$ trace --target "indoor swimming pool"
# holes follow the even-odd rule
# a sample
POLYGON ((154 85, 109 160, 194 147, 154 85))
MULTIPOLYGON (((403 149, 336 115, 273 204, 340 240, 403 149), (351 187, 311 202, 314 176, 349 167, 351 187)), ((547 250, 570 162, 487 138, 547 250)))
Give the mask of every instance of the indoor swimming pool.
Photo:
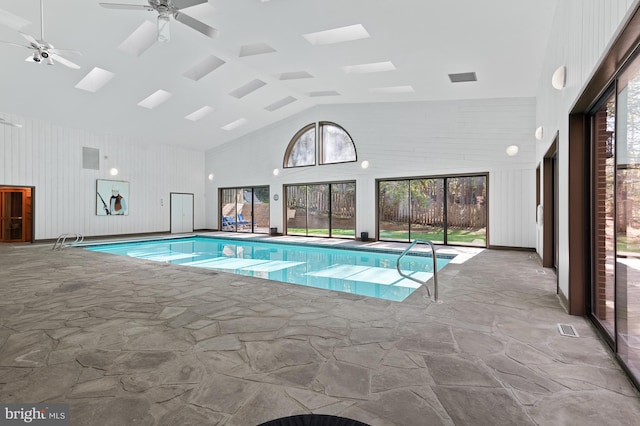
MULTIPOLYGON (((194 237, 137 242, 102 244, 84 247, 89 250, 174 264, 208 269, 330 290, 402 302, 421 285, 399 275, 396 269, 396 262, 400 252, 392 251, 375 251, 359 249, 328 248, 316 245, 266 242, 196 236, 194 237)), ((421 254, 403 256, 401 267, 403 273, 424 282, 433 276, 433 257, 421 254)), ((451 255, 437 255, 437 269, 441 269, 455 256, 451 255)))

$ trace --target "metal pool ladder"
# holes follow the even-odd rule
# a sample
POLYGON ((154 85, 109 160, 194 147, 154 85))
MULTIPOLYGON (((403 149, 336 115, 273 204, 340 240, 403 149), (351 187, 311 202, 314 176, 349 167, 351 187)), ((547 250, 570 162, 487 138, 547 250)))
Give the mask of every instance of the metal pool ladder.
POLYGON ((434 282, 433 301, 436 303, 443 303, 438 301, 438 290, 437 269, 437 265, 436 250, 434 245, 431 241, 427 240, 421 240, 417 239, 412 242, 403 252, 397 259, 396 267, 399 274, 403 277, 407 279, 411 280, 424 286, 426 290, 429 297, 431 297, 431 293, 427 285, 428 280, 423 282, 411 276, 405 274, 401 271, 400 264, 401 259, 418 243, 424 243, 429 245, 431 249, 432 253, 433 263, 433 284, 434 282))
POLYGON ((75 241, 71 244, 82 243, 84 239, 84 238, 82 234, 76 233, 67 233, 59 236, 52 249, 52 250, 59 249, 65 247, 65 243, 68 237, 75 237, 75 241))

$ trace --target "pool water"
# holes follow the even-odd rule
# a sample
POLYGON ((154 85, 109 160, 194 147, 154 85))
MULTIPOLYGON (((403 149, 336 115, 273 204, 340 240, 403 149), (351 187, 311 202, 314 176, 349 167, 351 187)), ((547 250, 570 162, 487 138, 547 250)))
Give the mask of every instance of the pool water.
MULTIPOLYGON (((340 249, 301 244, 278 243, 204 237, 183 238, 126 243, 103 244, 85 247, 90 250, 156 261, 215 270, 295 284, 396 301, 402 301, 421 285, 400 276, 395 268, 399 252, 374 251, 355 249, 340 249)), ((404 273, 425 282, 433 275, 433 261, 431 256, 408 255, 402 259, 401 268, 404 273)), ((445 266, 453 256, 443 257, 437 256, 438 271, 445 266)))

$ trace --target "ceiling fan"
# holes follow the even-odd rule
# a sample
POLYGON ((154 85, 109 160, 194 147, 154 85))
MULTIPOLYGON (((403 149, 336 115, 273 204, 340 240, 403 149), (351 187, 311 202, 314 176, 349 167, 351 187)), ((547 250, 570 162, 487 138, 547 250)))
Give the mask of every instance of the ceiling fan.
POLYGON ((149 5, 113 4, 115 3, 99 3, 102 7, 114 9, 145 10, 158 12, 157 22, 158 28, 158 40, 162 42, 166 42, 170 41, 170 16, 174 16, 174 19, 213 39, 219 31, 214 28, 209 26, 200 21, 181 12, 179 10, 208 2, 208 0, 147 0, 149 5))
POLYGON ((44 40, 44 35, 43 0, 40 0, 41 26, 40 41, 28 34, 22 32, 18 32, 29 42, 28 46, 18 44, 4 41, 0 41, 0 43, 23 47, 33 50, 33 54, 26 58, 25 60, 29 62, 41 63, 44 62, 49 65, 53 65, 55 61, 60 63, 70 68, 79 69, 80 66, 61 56, 62 53, 82 54, 76 50, 58 49, 44 40))
POLYGON ((0 124, 12 127, 22 128, 22 124, 14 123, 6 120, 2 118, 0 118, 0 124))

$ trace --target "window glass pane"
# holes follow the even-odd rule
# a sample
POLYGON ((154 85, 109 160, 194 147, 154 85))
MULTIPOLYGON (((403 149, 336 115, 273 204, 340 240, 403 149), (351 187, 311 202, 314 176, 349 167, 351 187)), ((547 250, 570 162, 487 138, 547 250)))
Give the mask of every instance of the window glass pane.
POLYGON ((625 73, 618 87, 622 88, 618 94, 616 136, 616 182, 614 188, 616 213, 614 226, 616 233, 616 291, 615 306, 617 323, 616 327, 618 335, 618 355, 636 378, 640 381, 640 71, 640 60, 636 59, 631 69, 625 73))
POLYGON ((307 189, 305 185, 288 185, 286 189, 287 221, 286 223, 287 229, 286 233, 290 235, 307 235, 307 189))
POLYGON ((410 236, 411 240, 420 239, 429 240, 435 243, 444 243, 444 179, 439 178, 437 179, 419 179, 411 180, 410 184, 411 192, 411 223, 410 236))
POLYGON ((253 217, 252 203, 253 193, 252 188, 238 188, 237 191, 238 206, 237 215, 237 231, 240 232, 251 233, 253 226, 252 216, 253 217))
POLYGON ((293 145, 288 152, 288 156, 286 160, 285 167, 295 167, 315 165, 315 134, 316 136, 315 126, 302 133, 293 143, 293 145))
POLYGON ((228 231, 236 231, 236 224, 237 208, 236 199, 237 193, 235 188, 221 189, 221 206, 222 210, 221 219, 221 230, 228 231))
POLYGON ((322 164, 325 164, 357 161, 355 147, 351 139, 345 130, 336 125, 324 123, 322 126, 322 164))
POLYGON ((593 134, 595 139, 593 143, 594 149, 593 155, 594 161, 593 200, 597 207, 593 209, 594 243, 594 276, 592 286, 592 314, 612 338, 614 334, 614 302, 615 280, 615 230, 614 226, 615 200, 614 195, 615 187, 615 99, 612 95, 592 117, 593 134))
POLYGON ((331 221, 331 235, 334 237, 355 237, 355 194, 356 186, 354 182, 348 183, 331 184, 331 208, 332 212, 331 221))
POLYGON ((404 180, 400 181, 379 181, 379 239, 392 240, 409 241, 409 180, 404 180))
POLYGON ((270 190, 268 186, 256 187, 253 190, 253 211, 252 220, 254 224, 253 233, 269 233, 270 221, 270 190))
POLYGON ((330 236, 329 229, 329 184, 322 184, 320 185, 309 185, 307 195, 307 235, 314 236, 330 236))
POLYGON ((461 177, 447 178, 447 243, 477 246, 486 246, 486 177, 482 176, 474 177, 461 177))

